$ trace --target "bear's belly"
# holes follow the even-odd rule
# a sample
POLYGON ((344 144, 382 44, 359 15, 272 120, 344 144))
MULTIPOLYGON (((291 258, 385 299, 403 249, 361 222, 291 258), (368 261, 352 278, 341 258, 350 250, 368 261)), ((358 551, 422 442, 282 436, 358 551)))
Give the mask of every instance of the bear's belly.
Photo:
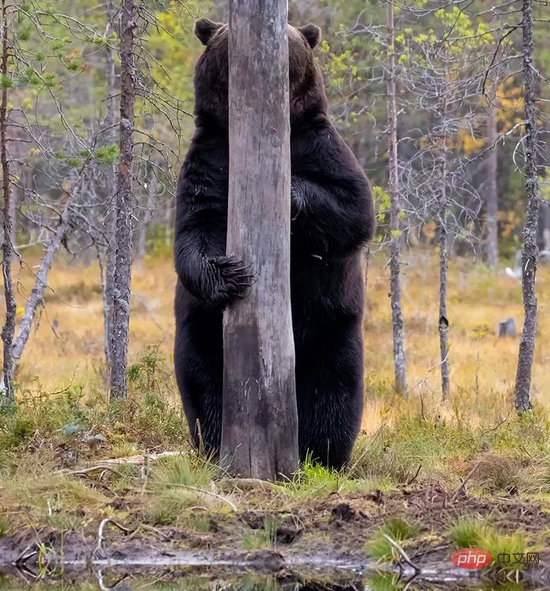
POLYGON ((364 280, 361 265, 361 253, 349 257, 327 261, 320 260, 313 257, 309 260, 294 262, 291 266, 291 296, 293 317, 298 320, 307 317, 317 318, 323 320, 362 316, 364 301, 364 280))

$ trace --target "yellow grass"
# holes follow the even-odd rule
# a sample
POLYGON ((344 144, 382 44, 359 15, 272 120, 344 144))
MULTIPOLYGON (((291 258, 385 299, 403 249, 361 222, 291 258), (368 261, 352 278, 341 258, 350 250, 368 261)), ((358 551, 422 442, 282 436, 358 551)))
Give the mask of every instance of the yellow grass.
MULTIPOLYGON (((477 402, 485 407, 483 414, 472 408, 470 414, 480 422, 496 420, 507 413, 515 375, 519 339, 498 339, 496 334, 498 321, 514 316, 519 331, 522 324, 521 286, 501 270, 494 274, 464 258, 451 262, 449 292, 450 354, 453 401, 437 408, 442 417, 459 412, 454 401, 462 398, 475 407, 477 402)), ((38 381, 42 391, 56 391, 72 383, 83 384, 90 390, 104 391, 102 303, 97 265, 82 267, 59 261, 51 272, 49 281, 53 291, 48 293, 45 309, 25 351, 17 372, 17 379, 23 389, 36 390, 38 381)), ((403 298, 406 329, 406 348, 411 399, 431 403, 439 398, 438 285, 436 262, 432 255, 415 252, 407 257, 404 269, 403 298)), ((370 263, 367 289, 368 307, 365 320, 365 357, 367 396, 364 429, 371 434, 390 417, 396 399, 379 395, 390 391, 393 379, 391 322, 388 292, 388 270, 381 259, 370 263)), ((171 362, 174 330, 173 303, 175 276, 171 260, 153 260, 134 270, 133 291, 146 301, 146 306, 137 299, 132 299, 130 351, 130 361, 137 360, 148 344, 160 343, 160 351, 171 362)), ((533 392, 537 403, 550 406, 549 368, 550 364, 550 267, 540 269, 538 281, 539 307, 539 330, 533 375, 533 392)), ((19 314, 31 284, 30 271, 22 270, 20 278, 19 314)), ((178 398, 172 377, 173 400, 176 404, 178 398)))

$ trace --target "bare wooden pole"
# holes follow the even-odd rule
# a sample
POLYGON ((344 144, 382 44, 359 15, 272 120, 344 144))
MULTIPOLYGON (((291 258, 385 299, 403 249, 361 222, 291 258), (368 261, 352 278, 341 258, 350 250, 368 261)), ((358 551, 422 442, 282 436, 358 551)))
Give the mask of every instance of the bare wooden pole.
POLYGON ((2 174, 3 203, 2 212, 3 237, 2 248, 2 270, 6 308, 5 321, 2 331, 3 357, 3 373, 0 393, 6 396, 9 400, 13 400, 14 396, 12 385, 14 374, 13 344, 16 320, 16 302, 14 294, 12 272, 11 268, 14 252, 12 240, 13 232, 13 215, 11 199, 12 199, 8 150, 8 111, 7 107, 8 103, 8 68, 9 52, 7 14, 7 0, 2 0, 2 21, 0 29, 1 39, 1 71, 4 82, 1 92, 0 113, 0 155, 2 174))
POLYGON ((221 453, 231 472, 246 477, 273 479, 291 475, 298 467, 297 409, 295 387, 295 362, 290 303, 290 145, 287 0, 233 0, 230 4, 229 35, 229 122, 230 156, 227 252, 250 265, 257 278, 247 298, 229 307, 224 314, 224 380, 221 453))
POLYGON ((515 387, 515 409, 521 413, 531 410, 530 392, 537 323, 537 301, 535 285, 537 268, 538 252, 537 238, 539 215, 539 191, 537 169, 537 127, 535 77, 533 61, 534 50, 533 31, 533 9, 532 0, 523 0, 523 57, 525 128, 523 142, 524 142, 526 206, 526 219, 523 234, 522 277, 522 285, 524 309, 524 324, 520 344, 515 387))
POLYGON ((404 343, 404 325, 401 298, 400 271, 401 259, 400 203, 398 166, 397 131, 396 82, 394 6, 392 0, 388 0, 387 7, 388 48, 389 54, 388 58, 389 74, 387 84, 387 97, 389 140, 389 189, 391 205, 390 214, 390 229, 391 233, 390 250, 390 291, 393 333, 393 347, 395 386, 397 390, 407 397, 406 368, 406 361, 404 343))
POLYGON ((114 278, 111 354, 111 397, 117 399, 126 398, 127 392, 126 370, 127 366, 129 330, 130 295, 133 237, 132 233, 133 179, 133 138, 135 91, 134 34, 136 11, 134 0, 121 0, 121 11, 120 54, 121 61, 120 70, 121 87, 120 96, 120 157, 118 170, 116 194, 116 264, 114 278))

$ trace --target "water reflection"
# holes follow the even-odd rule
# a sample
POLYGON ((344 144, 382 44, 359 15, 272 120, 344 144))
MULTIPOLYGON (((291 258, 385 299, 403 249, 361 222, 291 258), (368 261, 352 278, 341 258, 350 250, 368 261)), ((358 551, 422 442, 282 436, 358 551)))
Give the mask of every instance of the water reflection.
POLYGON ((94 589, 124 591, 150 590, 173 591, 418 591, 437 589, 448 591, 466 591, 473 589, 484 591, 524 591, 538 589, 550 589, 546 587, 530 587, 518 582, 504 582, 500 584, 486 584, 475 580, 458 582, 444 578, 426 580, 421 577, 406 580, 394 573, 371 573, 363 577, 356 575, 333 573, 304 578, 288 575, 269 575, 247 574, 238 576, 226 575, 218 575, 213 572, 198 575, 172 569, 168 571, 157 571, 144 574, 94 571, 89 573, 69 574, 48 577, 47 573, 30 574, 26 573, 12 573, 7 577, 0 576, 0 591, 31 589, 35 591, 55 588, 70 591, 90 591, 94 589))

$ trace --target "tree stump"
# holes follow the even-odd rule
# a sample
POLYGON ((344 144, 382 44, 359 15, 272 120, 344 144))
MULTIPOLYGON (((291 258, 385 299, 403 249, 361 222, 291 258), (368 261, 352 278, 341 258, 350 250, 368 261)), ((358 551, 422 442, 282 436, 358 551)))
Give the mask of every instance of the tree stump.
POLYGON ((512 337, 516 337, 517 335, 516 327, 514 318, 509 318, 499 322, 498 329, 498 337, 501 338, 512 337))

